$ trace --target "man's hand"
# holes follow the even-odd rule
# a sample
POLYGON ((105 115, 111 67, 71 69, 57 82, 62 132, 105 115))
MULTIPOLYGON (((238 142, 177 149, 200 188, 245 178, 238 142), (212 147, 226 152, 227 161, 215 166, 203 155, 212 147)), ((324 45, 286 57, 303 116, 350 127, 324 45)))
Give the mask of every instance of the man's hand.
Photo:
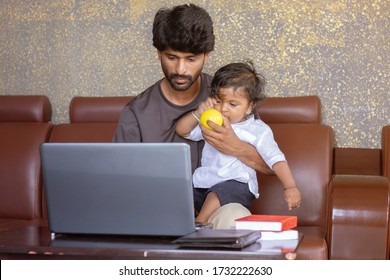
POLYGON ((220 126, 211 121, 207 121, 208 125, 212 128, 212 130, 208 129, 204 125, 200 124, 203 134, 205 141, 206 141, 220 152, 224 154, 232 155, 233 156, 237 156, 237 150, 239 150, 242 141, 239 139, 233 130, 229 121, 226 117, 223 117, 224 121, 222 126, 220 126))
POLYGON ((205 140, 206 141, 221 153, 237 157, 241 161, 245 164, 254 169, 264 174, 273 174, 273 172, 265 163, 257 151, 256 148, 248 143, 241 141, 237 136, 233 130, 231 125, 229 121, 225 116, 223 126, 219 126, 212 122, 213 121, 208 121, 208 125, 213 129, 211 130, 200 124, 201 129, 205 140))

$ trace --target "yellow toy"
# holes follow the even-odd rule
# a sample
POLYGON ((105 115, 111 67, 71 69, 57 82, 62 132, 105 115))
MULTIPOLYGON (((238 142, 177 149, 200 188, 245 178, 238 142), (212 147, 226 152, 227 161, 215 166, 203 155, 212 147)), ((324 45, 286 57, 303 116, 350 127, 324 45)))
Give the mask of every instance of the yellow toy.
POLYGON ((200 118, 200 122, 209 129, 213 129, 207 124, 208 119, 209 120, 220 126, 222 126, 223 122, 223 118, 221 113, 217 110, 212 108, 205 110, 202 114, 200 118))

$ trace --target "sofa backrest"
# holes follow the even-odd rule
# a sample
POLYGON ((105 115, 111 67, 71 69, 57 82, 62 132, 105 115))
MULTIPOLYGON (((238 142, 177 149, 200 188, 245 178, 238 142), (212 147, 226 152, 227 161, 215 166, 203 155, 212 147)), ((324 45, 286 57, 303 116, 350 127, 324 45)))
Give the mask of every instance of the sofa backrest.
POLYGON ((117 123, 121 112, 124 106, 134 98, 134 96, 103 97, 83 97, 79 96, 73 98, 70 104, 69 112, 70 122, 71 124, 80 123, 117 123))
POLYGON ((0 122, 5 123, 7 122, 12 123, 16 122, 23 123, 46 123, 51 121, 52 113, 52 109, 50 101, 47 96, 35 95, 36 96, 30 95, 26 96, 22 95, 0 95, 0 122))
POLYGON ((251 209, 252 213, 266 214, 297 215, 299 226, 312 226, 321 227, 325 233, 326 226, 328 197, 329 193, 328 187, 332 174, 334 135, 332 128, 326 125, 321 124, 321 109, 319 97, 314 96, 306 96, 302 97, 274 98, 266 99, 259 111, 260 117, 271 127, 276 141, 286 157, 302 196, 301 207, 289 211, 285 202, 283 188, 277 177, 258 174, 260 198, 253 202, 251 209))
POLYGON ((47 141, 52 127, 51 121, 51 105, 49 99, 45 96, 0 96, 0 195, 0 218, 33 219, 41 216, 42 212, 41 205, 41 195, 42 187, 41 168, 39 150, 40 144, 47 141))
POLYGON ((52 134, 50 138, 50 142, 111 142, 113 137, 122 108, 131 100, 135 97, 132 96, 128 96, 124 97, 74 97, 71 102, 69 110, 70 124, 59 124, 54 127, 52 134))
POLYGON ((259 115, 261 119, 265 122, 269 124, 275 124, 279 123, 284 124, 290 124, 294 123, 299 124, 320 124, 321 120, 321 106, 320 99, 316 96, 299 96, 295 97, 273 97, 267 98, 262 101, 259 111, 259 115))

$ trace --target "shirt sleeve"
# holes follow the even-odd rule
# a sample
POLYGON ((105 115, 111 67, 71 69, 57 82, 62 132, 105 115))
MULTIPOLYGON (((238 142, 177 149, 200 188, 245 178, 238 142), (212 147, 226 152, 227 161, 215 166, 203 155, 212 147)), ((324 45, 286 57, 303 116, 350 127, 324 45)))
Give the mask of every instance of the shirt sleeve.
POLYGON ((203 136, 202 132, 199 125, 197 125, 191 132, 187 137, 184 138, 194 141, 200 141, 204 139, 203 136))
POLYGON ((113 137, 113 142, 118 142, 118 143, 122 142, 137 143, 141 142, 141 135, 137 119, 133 111, 127 106, 126 106, 121 113, 116 130, 113 137))
POLYGON ((274 139, 274 137, 271 129, 267 126, 264 131, 261 135, 257 142, 256 147, 259 153, 268 166, 272 169, 272 167, 275 163, 283 161, 286 161, 285 155, 283 153, 279 148, 278 145, 274 139))

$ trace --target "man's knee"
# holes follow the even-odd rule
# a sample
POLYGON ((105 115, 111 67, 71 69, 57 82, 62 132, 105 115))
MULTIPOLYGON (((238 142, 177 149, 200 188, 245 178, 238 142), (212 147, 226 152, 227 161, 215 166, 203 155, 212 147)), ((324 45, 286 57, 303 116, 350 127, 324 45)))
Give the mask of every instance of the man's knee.
POLYGON ((245 207, 238 203, 231 203, 224 205, 214 212, 210 217, 208 221, 208 222, 213 224, 213 228, 216 229, 225 229, 234 228, 235 226, 235 219, 243 217, 251 214, 249 210, 245 207))

